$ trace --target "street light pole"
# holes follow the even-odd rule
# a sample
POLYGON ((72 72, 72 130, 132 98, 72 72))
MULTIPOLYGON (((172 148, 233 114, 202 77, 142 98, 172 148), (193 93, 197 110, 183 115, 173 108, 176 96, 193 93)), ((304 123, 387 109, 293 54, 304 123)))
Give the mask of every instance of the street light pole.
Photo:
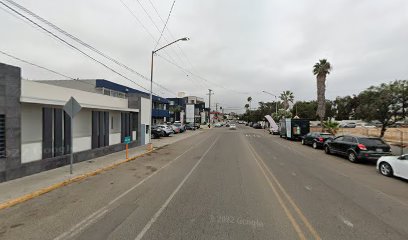
POLYGON ((277 96, 273 94, 266 91, 261 91, 264 93, 271 95, 275 97, 275 111, 277 115, 278 106, 277 97, 277 96))
POLYGON ((174 41, 164 46, 152 51, 151 58, 151 69, 150 88, 150 111, 151 115, 150 116, 150 122, 149 142, 151 145, 151 134, 152 124, 153 118, 152 120, 153 105, 152 96, 153 80, 154 58, 154 54, 163 49, 179 41, 187 41, 190 39, 186 37, 185 37, 174 41))

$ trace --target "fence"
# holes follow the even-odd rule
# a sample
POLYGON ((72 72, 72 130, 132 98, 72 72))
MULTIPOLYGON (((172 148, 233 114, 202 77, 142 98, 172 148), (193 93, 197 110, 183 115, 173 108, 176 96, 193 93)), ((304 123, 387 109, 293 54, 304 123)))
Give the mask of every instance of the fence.
MULTIPOLYGON (((385 141, 396 144, 405 143, 403 144, 408 144, 408 128, 390 128, 386 130, 386 131, 383 138, 385 141)), ((370 128, 358 127, 356 128, 341 128, 337 131, 337 135, 349 134, 353 134, 374 137, 379 137, 381 132, 381 128, 370 128)), ((321 127, 311 127, 310 130, 312 132, 317 132, 321 131, 321 127)))

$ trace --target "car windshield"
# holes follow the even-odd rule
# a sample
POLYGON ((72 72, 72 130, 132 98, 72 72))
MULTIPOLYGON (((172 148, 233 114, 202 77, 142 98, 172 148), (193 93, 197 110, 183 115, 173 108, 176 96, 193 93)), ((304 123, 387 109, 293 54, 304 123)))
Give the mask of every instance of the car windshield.
POLYGON ((377 145, 383 145, 385 144, 383 140, 378 138, 359 138, 358 140, 361 144, 374 146, 377 145))
POLYGON ((173 125, 178 127, 181 126, 181 123, 174 123, 173 125))

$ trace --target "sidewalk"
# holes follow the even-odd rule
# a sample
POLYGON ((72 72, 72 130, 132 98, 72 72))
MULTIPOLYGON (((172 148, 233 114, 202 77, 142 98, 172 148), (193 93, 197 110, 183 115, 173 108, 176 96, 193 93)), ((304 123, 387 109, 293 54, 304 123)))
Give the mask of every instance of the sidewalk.
MULTIPOLYGON (((121 151, 115 153, 81 162, 73 165, 73 175, 69 174, 70 165, 69 165, 32 175, 1 183, 0 184, 0 210, 43 194, 66 185, 100 173, 101 172, 111 169, 120 164, 126 162, 125 151, 121 151)), ((202 131, 198 130, 196 131, 188 131, 184 133, 158 139, 153 139, 152 141, 154 149, 156 149, 176 142, 201 133, 202 131)), ((147 146, 141 146, 129 149, 129 160, 132 160, 145 154, 148 153, 147 146)))

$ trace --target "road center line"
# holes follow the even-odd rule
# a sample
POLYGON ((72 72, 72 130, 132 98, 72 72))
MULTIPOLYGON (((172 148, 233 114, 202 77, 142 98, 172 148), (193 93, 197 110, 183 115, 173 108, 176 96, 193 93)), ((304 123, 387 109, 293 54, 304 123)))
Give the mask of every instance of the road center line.
POLYGON ((286 205, 268 176, 267 175, 264 169, 261 165, 258 159, 248 142, 248 147, 254 158, 257 164, 264 176, 272 190, 275 195, 276 196, 279 203, 283 209, 285 213, 295 230, 298 235, 299 239, 303 240, 307 240, 303 232, 293 216, 286 205))
POLYGON ((142 180, 132 187, 127 190, 111 201, 108 204, 97 210, 67 231, 53 239, 58 240, 68 239, 78 234, 89 226, 95 223, 94 219, 98 219, 108 212, 108 207, 109 207, 129 193, 157 174, 161 171, 166 168, 186 154, 188 152, 205 141, 209 139, 209 137, 204 139, 197 144, 195 144, 189 148, 172 160, 156 171, 142 180))
POLYGON ((150 228, 154 222, 155 222, 171 201, 181 188, 191 175, 204 158, 207 154, 212 148, 218 140, 219 138, 218 136, 217 138, 206 151, 193 167, 180 183, 177 187, 165 202, 153 216, 150 220, 145 226, 135 239, 136 240, 141 240, 145 234, 150 228))
POLYGON ((315 239, 319 240, 321 239, 317 232, 310 223, 304 215, 303 213, 293 200, 285 190, 275 176, 270 170, 267 166, 264 161, 257 153, 251 145, 249 145, 249 147, 258 160, 259 159, 262 164, 268 172, 276 184, 283 194, 287 199, 301 219, 306 226, 314 237, 315 239))

